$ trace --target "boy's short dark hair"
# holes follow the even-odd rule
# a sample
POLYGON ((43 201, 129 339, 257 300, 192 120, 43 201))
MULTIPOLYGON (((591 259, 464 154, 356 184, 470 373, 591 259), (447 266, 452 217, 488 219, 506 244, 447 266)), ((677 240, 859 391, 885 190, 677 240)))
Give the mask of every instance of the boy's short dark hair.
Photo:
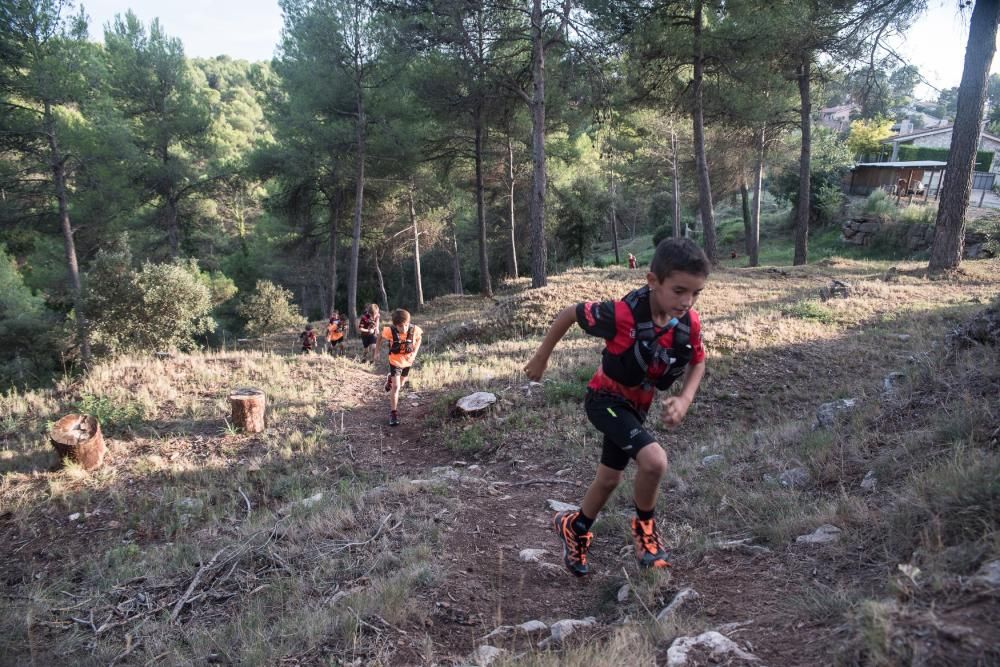
POLYGON ((405 324, 410 321, 411 317, 409 312, 404 309, 396 309, 392 314, 392 323, 396 326, 400 326, 405 324))
POLYGON ((662 281, 675 271, 680 271, 694 275, 707 277, 710 273, 711 265, 703 250, 691 240, 686 238, 668 238, 663 240, 657 245, 653 259, 650 266, 650 271, 656 275, 658 281, 662 281))

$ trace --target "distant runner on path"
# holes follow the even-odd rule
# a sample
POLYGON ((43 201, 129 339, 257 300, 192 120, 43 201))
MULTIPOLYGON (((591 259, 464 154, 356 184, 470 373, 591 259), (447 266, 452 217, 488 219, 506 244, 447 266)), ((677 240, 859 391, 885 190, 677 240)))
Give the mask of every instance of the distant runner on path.
POLYGON ((591 526, 619 483, 630 459, 635 459, 638 467, 634 484, 635 517, 631 524, 636 556, 642 568, 668 568, 668 556, 653 518, 659 485, 668 468, 667 455, 655 437, 643 425, 656 389, 665 390, 679 377, 684 376, 681 392, 662 401, 662 425, 673 428, 683 420, 705 373, 700 319, 693 307, 706 282, 711 266, 702 250, 689 239, 665 239, 657 247, 644 286, 615 301, 581 303, 562 309, 524 370, 529 379, 539 381, 543 375, 554 347, 576 322, 586 333, 606 339, 601 364, 589 382, 584 406, 589 420, 603 435, 603 448, 596 476, 585 495, 579 511, 558 512, 553 521, 564 547, 564 565, 577 577, 588 574, 587 554, 592 539, 591 526))
POLYGON ((364 313, 359 320, 358 327, 361 338, 363 349, 362 361, 366 361, 374 364, 375 358, 376 347, 380 322, 380 315, 379 306, 372 302, 366 309, 364 313))
POLYGON ((637 261, 635 255, 630 252, 628 256, 628 265, 629 269, 637 269, 637 261))

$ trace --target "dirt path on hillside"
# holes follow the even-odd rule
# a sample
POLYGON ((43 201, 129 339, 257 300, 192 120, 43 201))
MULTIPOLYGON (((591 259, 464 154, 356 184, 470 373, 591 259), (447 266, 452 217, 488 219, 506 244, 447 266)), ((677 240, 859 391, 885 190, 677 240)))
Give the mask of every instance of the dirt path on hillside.
MULTIPOLYGON (((553 461, 533 456, 526 445, 505 447, 500 455, 459 461, 434 431, 422 427, 435 395, 405 391, 400 401, 401 426, 387 426, 387 398, 379 385, 363 405, 347 414, 344 426, 354 433, 364 433, 369 446, 354 446, 355 467, 387 475, 391 479, 425 479, 449 475, 442 503, 451 509, 442 512, 440 549, 434 557, 435 570, 443 573, 434 585, 419 592, 417 602, 432 622, 424 627, 404 628, 398 643, 400 664, 424 664, 427 660, 427 637, 433 644, 434 661, 451 660, 460 665, 483 642, 522 651, 548 636, 482 641, 496 627, 539 620, 549 624, 562 619, 596 616, 599 626, 587 630, 588 637, 607 635, 625 620, 659 612, 681 588, 693 587, 702 597, 684 610, 706 620, 697 632, 719 628, 770 665, 817 665, 828 660, 832 630, 798 618, 789 601, 822 584, 834 585, 834 575, 803 553, 778 554, 761 549, 710 550, 697 557, 674 552, 674 567, 667 573, 641 573, 634 562, 629 536, 612 530, 597 531, 591 550, 592 575, 580 580, 563 570, 560 544, 551 526, 549 499, 578 503, 593 472, 597 456, 591 461, 553 461), (615 595, 626 582, 648 593, 652 603, 640 603, 634 595, 621 604, 615 595), (522 549, 545 549, 539 562, 522 562, 518 556, 522 549)), ((372 375, 373 384, 380 385, 383 379, 372 375)), ((658 657, 665 663, 667 645, 658 657)))

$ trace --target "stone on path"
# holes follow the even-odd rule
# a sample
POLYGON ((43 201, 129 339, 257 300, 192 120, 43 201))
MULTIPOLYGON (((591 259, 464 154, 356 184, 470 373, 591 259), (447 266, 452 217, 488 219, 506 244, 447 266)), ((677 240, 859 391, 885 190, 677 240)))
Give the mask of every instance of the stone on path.
POLYGON ((477 413, 487 409, 497 401, 497 396, 489 392, 476 392, 462 398, 457 401, 456 406, 459 411, 465 415, 469 415, 477 413))
POLYGON ((692 588, 685 588, 676 594, 671 602, 657 614, 656 619, 659 623, 668 620, 680 607, 701 597, 699 593, 692 588))
POLYGON ((558 621, 550 626, 551 636, 539 643, 539 648, 543 648, 553 642, 561 642, 567 637, 575 632, 578 627, 589 627, 597 625, 596 617, 587 617, 583 619, 565 619, 558 621))
POLYGON ((977 572, 973 580, 994 587, 1000 587, 1000 560, 992 560, 983 564, 977 572))
POLYGON ((842 532, 841 529, 830 524, 824 524, 818 528, 811 534, 796 537, 796 543, 817 544, 824 544, 838 541, 842 532))
POLYGON ((702 467, 714 467, 720 465, 725 462, 725 457, 720 454, 713 454, 704 457, 701 462, 702 467))
POLYGON ((519 560, 523 562, 538 562, 541 560, 541 556, 548 552, 544 549, 525 548, 519 552, 519 560))
POLYGON ((475 651, 471 657, 471 665, 478 667, 487 667, 502 655, 505 651, 504 649, 488 645, 482 645, 475 651))
POLYGON ((759 658, 745 651, 727 637, 716 631, 707 631, 695 637, 690 636, 680 637, 673 642, 668 650, 667 657, 667 667, 682 667, 695 664, 703 664, 699 661, 695 663, 696 653, 703 651, 709 652, 710 659, 713 663, 727 657, 727 664, 739 664, 731 662, 733 658, 747 662, 758 662, 759 658))
POLYGON ((803 488, 807 486, 811 483, 811 477, 808 471, 802 467, 796 467, 780 473, 779 480, 781 485, 787 488, 803 488))
POLYGON ((858 403, 858 399, 854 398, 848 398, 822 404, 817 409, 815 414, 816 418, 816 423, 813 428, 830 428, 835 425, 840 416, 854 409, 858 403))
POLYGON ((631 590, 629 584, 624 584, 618 591, 616 597, 619 603, 624 603, 628 598, 631 590))
POLYGON ((877 485, 877 480, 874 470, 869 470, 865 476, 860 484, 861 488, 866 491, 874 491, 877 485))
POLYGON ((579 506, 552 499, 547 500, 548 507, 552 510, 557 512, 568 511, 575 511, 579 509, 579 506))
POLYGON ((890 372, 883 380, 883 394, 887 396, 895 395, 906 380, 906 374, 901 372, 890 372))

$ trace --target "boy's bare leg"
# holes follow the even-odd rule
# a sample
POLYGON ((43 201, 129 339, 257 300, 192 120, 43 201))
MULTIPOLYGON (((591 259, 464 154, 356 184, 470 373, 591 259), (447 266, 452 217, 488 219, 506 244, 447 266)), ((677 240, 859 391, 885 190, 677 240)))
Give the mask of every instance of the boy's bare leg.
POLYGON ((668 468, 668 462, 666 453, 658 443, 651 443, 639 451, 636 457, 637 469, 634 484, 634 498, 636 507, 645 511, 654 510, 660 483, 668 468))
POLYGON ((623 478, 623 471, 619 471, 599 463, 596 476, 587 491, 581 504, 581 509, 588 518, 595 519, 623 478))
POLYGON ((390 406, 391 410, 393 411, 397 410, 399 394, 401 387, 401 377, 398 375, 393 375, 391 379, 390 406))

